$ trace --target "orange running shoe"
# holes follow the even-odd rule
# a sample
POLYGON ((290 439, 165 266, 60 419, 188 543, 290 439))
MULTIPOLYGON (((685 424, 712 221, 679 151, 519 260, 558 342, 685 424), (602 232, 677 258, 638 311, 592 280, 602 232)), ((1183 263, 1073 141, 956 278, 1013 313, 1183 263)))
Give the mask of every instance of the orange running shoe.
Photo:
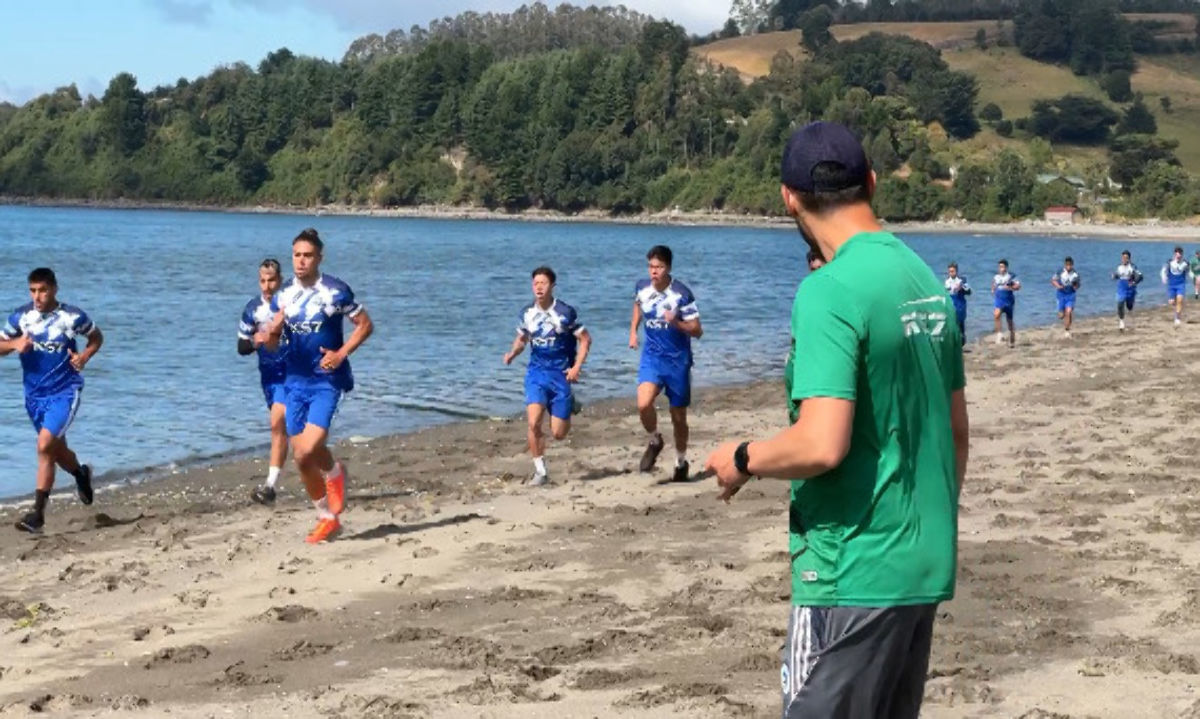
POLYGON ((307 537, 305 541, 313 544, 326 542, 332 538, 341 528, 340 522, 336 518, 320 519, 314 530, 307 537))
POLYGON ((329 511, 335 515, 340 515, 343 511, 345 507, 345 486, 346 474, 344 466, 340 462, 335 465, 337 469, 337 473, 335 477, 326 479, 325 482, 329 511))

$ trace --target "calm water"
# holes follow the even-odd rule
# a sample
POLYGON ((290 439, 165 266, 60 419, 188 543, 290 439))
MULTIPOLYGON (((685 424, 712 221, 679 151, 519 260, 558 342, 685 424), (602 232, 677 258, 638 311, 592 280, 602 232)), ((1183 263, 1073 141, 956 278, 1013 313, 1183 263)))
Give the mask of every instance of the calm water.
MULTIPOLYGON (((697 294, 707 334, 697 346, 695 382, 702 386, 776 377, 787 347, 787 319, 797 281, 803 276, 803 244, 794 231, 370 218, 305 217, 140 211, 0 207, 0 305, 6 312, 27 301, 24 276, 35 265, 51 265, 60 277, 60 300, 82 306, 106 333, 105 347, 87 369, 84 401, 69 437, 82 458, 110 477, 264 446, 266 417, 254 360, 235 354, 238 313, 257 291, 256 264, 273 255, 290 268, 290 239, 306 225, 316 225, 327 244, 323 270, 349 282, 375 319, 375 335, 353 358, 358 389, 343 404, 334 437, 392 433, 464 418, 517 414, 523 407, 523 366, 502 366, 520 308, 529 300, 529 270, 545 262, 559 271, 558 297, 576 306, 595 341, 580 392, 585 400, 633 395, 637 356, 626 346, 633 285, 645 272, 644 252, 654 243, 670 244, 676 252, 674 274, 697 294)), ((1110 273, 1123 246, 1107 240, 942 235, 906 238, 939 274, 952 258, 977 289, 968 316, 972 335, 991 327, 988 287, 997 257, 1006 256, 1025 285, 1016 305, 1019 327, 1052 321, 1055 301, 1048 281, 1064 254, 1072 254, 1083 279, 1079 314, 1111 313, 1115 300, 1110 273)), ((0 497, 31 492, 35 465, 34 436, 24 411, 18 362, 11 355, 0 363, 0 497)), ((1148 280, 1141 300, 1162 303, 1157 269, 1169 256, 1172 243, 1141 243, 1131 247, 1148 280)))

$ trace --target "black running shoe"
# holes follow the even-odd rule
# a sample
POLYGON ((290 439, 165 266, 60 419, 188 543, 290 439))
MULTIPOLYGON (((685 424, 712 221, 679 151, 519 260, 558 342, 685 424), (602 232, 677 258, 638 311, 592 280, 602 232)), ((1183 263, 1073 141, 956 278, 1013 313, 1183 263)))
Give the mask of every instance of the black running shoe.
POLYGON ((44 526, 44 516, 31 511, 15 524, 16 528, 21 531, 27 532, 31 534, 40 534, 44 526))
POLYGON ((649 442, 640 462, 639 468, 641 472, 648 472, 652 470, 658 456, 663 449, 665 445, 663 438, 661 434, 656 434, 654 438, 649 442))
POLYGON ((254 502, 263 505, 272 505, 276 499, 276 490, 272 487, 265 484, 254 489, 251 496, 254 502))
POLYGON ((672 479, 673 482, 687 482, 689 479, 689 463, 685 461, 681 464, 679 464, 675 467, 672 479))
POLYGON ((75 479, 77 496, 82 504, 87 505, 92 505, 94 498, 94 493, 92 485, 92 470, 90 466, 85 464, 81 468, 80 474, 75 479))

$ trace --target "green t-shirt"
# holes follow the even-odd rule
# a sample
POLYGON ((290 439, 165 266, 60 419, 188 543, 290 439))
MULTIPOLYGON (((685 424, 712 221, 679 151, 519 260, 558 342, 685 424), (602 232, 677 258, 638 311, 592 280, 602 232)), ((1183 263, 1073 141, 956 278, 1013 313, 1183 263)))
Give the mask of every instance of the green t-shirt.
POLYGON ((1200 257, 1193 257, 1189 262, 1190 270, 1193 275, 1200 276, 1200 257))
POLYGON ((880 607, 932 603, 953 598, 955 582, 958 490, 955 449, 951 427, 951 394, 964 386, 962 343, 951 300, 924 261, 891 233, 860 233, 844 243, 832 261, 801 283, 792 313, 793 357, 798 352, 804 360, 790 363, 792 401, 821 397, 854 400, 855 408, 850 449, 842 464, 825 475, 792 483, 789 530, 794 605, 880 607))

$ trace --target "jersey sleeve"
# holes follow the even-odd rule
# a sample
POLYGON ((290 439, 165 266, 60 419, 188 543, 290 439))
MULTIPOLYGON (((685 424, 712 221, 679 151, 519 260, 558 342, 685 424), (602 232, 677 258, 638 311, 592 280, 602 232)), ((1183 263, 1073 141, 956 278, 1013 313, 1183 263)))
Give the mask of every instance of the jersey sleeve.
POLYGON ((529 308, 527 307, 520 311, 518 318, 518 322, 516 326, 516 331, 519 336, 528 338, 531 334, 527 326, 526 320, 526 316, 529 308))
POLYGON ((252 305, 248 304, 244 309, 240 319, 238 333, 238 339, 248 341, 252 339, 257 327, 252 311, 252 305))
POLYGON ((79 310, 72 323, 71 329, 74 335, 78 337, 84 337, 88 336, 96 329, 95 325, 86 312, 79 310))
POLYGON ((681 296, 678 311, 680 320, 688 321, 698 319, 700 315, 696 299, 694 295, 687 286, 681 284, 680 289, 681 296))
POLYGON ((364 305, 356 300, 353 290, 347 284, 339 282, 334 292, 332 303, 336 313, 349 317, 353 317, 360 313, 364 309, 364 305))
POLYGON ((21 336, 22 332, 20 328, 20 313, 14 312, 9 315, 2 329, 0 329, 0 339, 9 340, 21 336))
POLYGON ((574 335, 579 335, 586 329, 583 324, 579 321, 577 310, 573 307, 568 305, 567 311, 564 324, 566 331, 574 335))
POLYGON ((856 400, 861 340, 865 333, 865 324, 856 307, 844 299, 854 296, 839 283, 832 281, 813 282, 816 276, 805 281, 797 294, 792 315, 792 333, 798 348, 803 347, 805 360, 794 364, 792 379, 792 400, 803 400, 817 397, 856 400))
POLYGON ((965 278, 961 278, 961 283, 960 287, 963 295, 971 295, 972 290, 965 278))

